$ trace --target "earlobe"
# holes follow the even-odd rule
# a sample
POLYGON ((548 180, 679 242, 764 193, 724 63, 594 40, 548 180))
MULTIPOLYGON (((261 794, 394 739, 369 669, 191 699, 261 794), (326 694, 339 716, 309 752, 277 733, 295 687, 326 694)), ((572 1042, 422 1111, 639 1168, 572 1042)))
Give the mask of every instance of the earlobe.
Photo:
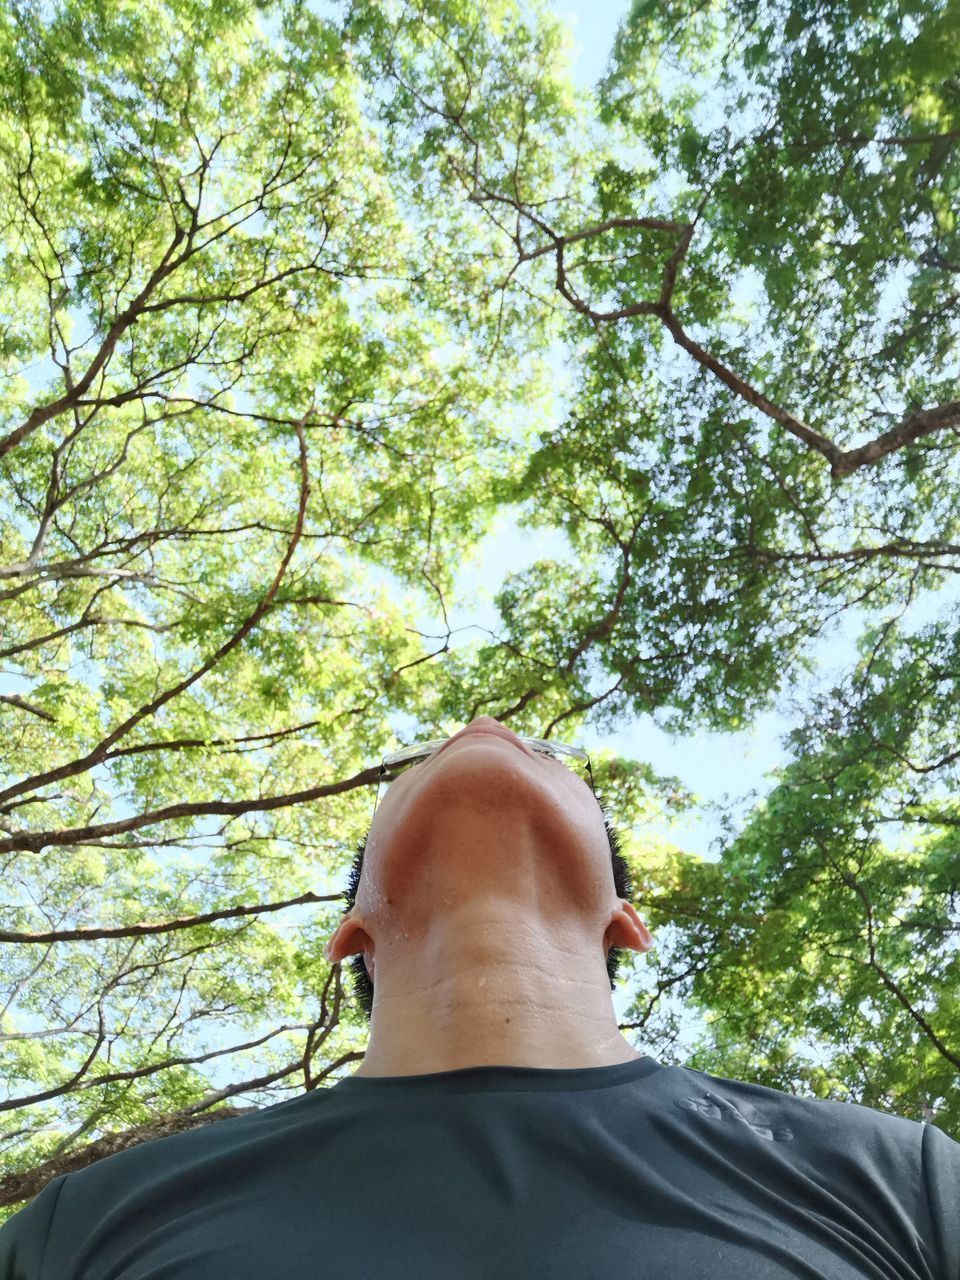
POLYGON ((328 962, 338 963, 351 954, 359 954, 369 947, 371 941, 368 934, 364 931, 362 919, 352 918, 349 914, 342 921, 324 946, 323 953, 328 962))
POLYGON ((645 952, 651 949, 653 945, 652 935, 631 903, 620 899, 620 905, 613 915, 611 923, 605 936, 605 941, 610 948, 616 946, 625 947, 640 952, 645 952))
POLYGON ((338 954, 338 944, 340 936, 347 921, 343 919, 324 946, 323 953, 328 962, 338 962, 342 957, 338 954))

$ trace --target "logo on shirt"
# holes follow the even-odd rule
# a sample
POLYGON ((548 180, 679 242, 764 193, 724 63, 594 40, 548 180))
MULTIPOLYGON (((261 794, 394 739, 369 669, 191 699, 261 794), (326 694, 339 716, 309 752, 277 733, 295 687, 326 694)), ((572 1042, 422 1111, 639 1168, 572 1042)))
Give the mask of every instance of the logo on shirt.
POLYGON ((734 1104, 709 1091, 705 1095, 698 1097, 688 1097, 675 1099, 675 1104, 684 1109, 694 1111, 707 1118, 745 1124, 760 1137, 772 1141, 787 1141, 794 1138, 793 1132, 785 1126, 774 1127, 763 1123, 753 1108, 749 1108, 750 1117, 734 1104))

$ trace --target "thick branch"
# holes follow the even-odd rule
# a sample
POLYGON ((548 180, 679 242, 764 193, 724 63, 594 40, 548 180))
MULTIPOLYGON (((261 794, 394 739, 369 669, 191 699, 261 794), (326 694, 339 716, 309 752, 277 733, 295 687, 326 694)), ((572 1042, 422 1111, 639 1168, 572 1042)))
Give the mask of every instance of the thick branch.
POLYGON ((29 702, 20 695, 12 694, 7 695, 0 695, 0 701, 30 712, 40 717, 52 722, 56 723, 56 717, 44 709, 37 706, 29 702))
POLYGON ((78 828, 69 828, 35 832, 23 832, 0 840, 0 854, 22 849, 37 852, 48 846, 64 847, 139 829, 179 817, 212 814, 236 816, 252 812, 263 812, 310 802, 324 796, 336 794, 378 781, 381 768, 377 765, 364 770, 350 778, 297 792, 251 800, 229 801, 184 802, 112 822, 78 828))
POLYGON ((308 892, 298 897, 273 903, 234 907, 162 922, 149 922, 113 927, 96 927, 23 933, 0 930, 0 943, 42 943, 140 936, 189 928, 219 920, 235 918, 283 909, 289 906, 341 900, 343 894, 321 895, 308 892))

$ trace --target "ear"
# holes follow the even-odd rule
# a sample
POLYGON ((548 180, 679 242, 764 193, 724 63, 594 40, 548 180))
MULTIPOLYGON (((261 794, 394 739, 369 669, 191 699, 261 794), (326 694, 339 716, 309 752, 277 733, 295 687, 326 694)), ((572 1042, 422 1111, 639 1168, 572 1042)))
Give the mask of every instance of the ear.
POLYGON ((612 914, 610 924, 605 932, 603 941, 605 949, 616 947, 623 947, 640 952, 647 952, 653 945, 652 935, 632 905, 621 898, 619 907, 612 914))
POLYGON ((364 929, 362 917, 354 917, 349 912, 324 946, 325 958, 332 963, 338 963, 350 955, 364 953, 367 957, 368 969, 372 971, 373 941, 364 929))

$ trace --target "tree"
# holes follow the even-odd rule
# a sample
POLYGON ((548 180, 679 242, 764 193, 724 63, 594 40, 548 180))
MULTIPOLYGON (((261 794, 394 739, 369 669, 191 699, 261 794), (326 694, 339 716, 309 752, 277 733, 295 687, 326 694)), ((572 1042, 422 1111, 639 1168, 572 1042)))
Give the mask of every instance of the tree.
POLYGON ((1 17, 0 205, 4 229, 0 492, 3 689, 0 794, 4 968, 0 1068, 8 1087, 1 1200, 10 1210, 53 1177, 135 1142, 234 1113, 231 1097, 262 1105, 322 1083, 362 1053, 363 1020, 321 947, 338 919, 336 884, 368 824, 379 760, 399 716, 411 719, 410 738, 439 736, 484 710, 537 737, 614 727, 646 712, 674 731, 738 728, 778 701, 795 713, 791 762, 708 863, 645 835, 648 819, 693 803, 675 780, 607 751, 593 761, 599 792, 622 831, 658 949, 631 971, 630 1026, 663 1061, 677 1042, 676 1003, 701 1011, 702 1031, 691 1066, 930 1119, 960 1137, 956 799, 956 441, 960 404, 956 354, 958 27, 952 7, 865 0, 632 4, 595 95, 574 90, 562 24, 544 6, 435 0, 338 3, 322 16, 301 2, 108 6, 61 0, 53 13, 19 2, 1 17), (522 527, 563 530, 570 554, 508 575, 495 598, 503 624, 487 641, 451 644, 457 571, 502 510, 519 510, 522 527), (851 608, 865 615, 858 667, 821 688, 808 649, 851 608), (567 352, 576 374, 567 404, 551 395, 550 347, 567 352), (942 602, 934 623, 911 629, 910 608, 933 591, 942 602), (417 608, 431 609, 440 633, 413 625, 417 608))

